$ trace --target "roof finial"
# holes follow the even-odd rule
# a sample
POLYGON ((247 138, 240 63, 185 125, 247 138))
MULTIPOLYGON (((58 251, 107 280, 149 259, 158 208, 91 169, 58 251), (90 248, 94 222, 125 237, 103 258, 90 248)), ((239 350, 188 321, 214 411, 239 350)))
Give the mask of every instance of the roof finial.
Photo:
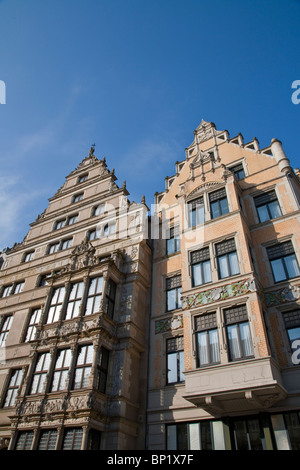
POLYGON ((89 157, 92 157, 94 154, 96 144, 94 142, 94 145, 93 143, 89 152, 89 157))

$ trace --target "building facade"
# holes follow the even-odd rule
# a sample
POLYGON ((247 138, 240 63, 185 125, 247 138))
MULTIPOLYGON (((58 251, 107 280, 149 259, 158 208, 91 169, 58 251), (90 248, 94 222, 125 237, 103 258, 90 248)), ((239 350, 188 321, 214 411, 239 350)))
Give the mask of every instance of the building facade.
POLYGON ((126 183, 119 189, 114 172, 109 170, 104 159, 98 161, 92 147, 90 153, 66 179, 65 183, 49 201, 49 206, 34 222, 23 242, 13 247, 6 255, 1 271, 0 311, 1 315, 0 332, 0 388, 1 398, 0 421, 0 448, 33 450, 86 449, 143 449, 145 439, 149 301, 151 251, 140 222, 148 210, 144 204, 129 203, 126 183))
POLYGON ((97 160, 93 147, 49 202, 49 206, 33 223, 23 242, 1 252, 0 283, 0 449, 41 449, 149 450, 255 450, 300 449, 300 210, 300 171, 291 167, 280 142, 274 138, 269 147, 261 149, 257 138, 245 143, 242 135, 230 138, 228 131, 218 131, 213 123, 202 121, 194 133, 194 140, 186 150, 185 160, 176 163, 175 175, 165 178, 165 190, 156 194, 148 227, 148 208, 143 197, 140 204, 129 201, 125 182, 119 188, 114 171, 108 169, 105 159, 97 160))
POLYGON ((152 450, 170 449, 300 449, 300 371, 299 367, 300 345, 300 276, 299 265, 300 217, 299 207, 300 193, 299 170, 293 171, 279 141, 274 139, 269 147, 260 150, 258 139, 245 143, 241 134, 231 139, 227 131, 218 131, 214 124, 203 121, 194 133, 194 141, 186 150, 186 159, 176 163, 176 175, 166 178, 164 191, 156 194, 156 230, 160 235, 153 239, 153 268, 148 413, 148 448, 152 450))

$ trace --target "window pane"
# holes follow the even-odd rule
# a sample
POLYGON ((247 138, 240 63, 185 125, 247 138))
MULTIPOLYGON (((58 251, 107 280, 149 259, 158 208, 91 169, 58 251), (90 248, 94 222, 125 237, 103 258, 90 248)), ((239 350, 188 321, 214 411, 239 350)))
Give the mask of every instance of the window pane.
POLYGON ((225 198, 220 200, 221 212, 222 215, 227 214, 229 211, 228 205, 227 198, 225 198))
POLYGON ((173 383, 177 382, 177 352, 173 352, 175 353, 169 353, 167 357, 167 379, 168 383, 173 383))
POLYGON ((291 255, 284 258, 285 263, 288 273, 289 278, 295 277, 300 275, 300 272, 297 260, 295 255, 291 255))
POLYGON ((266 205, 264 206, 257 207, 258 214, 260 222, 264 222, 270 219, 269 213, 266 205))
POLYGON ((180 381, 184 381, 185 379, 183 372, 184 370, 184 351, 180 351, 179 354, 179 379, 180 381))
POLYGON ((218 362, 220 361, 219 344, 218 335, 218 331, 216 330, 210 330, 209 333, 210 350, 211 362, 214 363, 218 362))
POLYGON ((271 218, 276 218, 281 216, 281 212, 279 204, 277 201, 272 201, 274 202, 269 203, 269 208, 271 216, 271 218))
POLYGON ((204 283, 212 282, 211 281, 211 266, 210 261, 207 261, 203 262, 203 267, 204 283))
POLYGON ((220 210, 219 201, 216 201, 211 203, 211 208, 212 218, 216 218, 220 216, 221 214, 220 210))
POLYGON ((248 322, 247 322, 239 324, 239 326, 240 334, 242 347, 244 356, 253 356, 253 349, 251 337, 250 330, 248 322))
POLYGON ((231 275, 234 275, 239 273, 239 269, 238 260, 236 252, 232 253, 229 253, 228 256, 230 267, 231 275))
POLYGON ((228 267, 227 255, 223 255, 218 257, 219 273, 220 278, 228 277, 230 275, 228 267))
POLYGON ((199 364, 200 366, 209 363, 208 354, 208 345, 207 343, 208 339, 207 332, 205 331, 197 334, 198 352, 198 358, 199 364))
POLYGON ((176 309, 176 289, 172 289, 172 290, 167 291, 167 310, 171 310, 176 309))
POLYGON ((193 286, 197 286, 203 284, 202 275, 201 265, 200 263, 198 264, 192 265, 192 272, 193 286))
POLYGON ((275 282, 278 282, 282 280, 285 280, 287 276, 286 275, 284 268, 282 259, 279 259, 271 261, 271 264, 273 272, 275 282))
POLYGON ((239 345, 237 327, 237 325, 227 326, 228 340, 231 360, 236 359, 241 357, 241 353, 239 345))

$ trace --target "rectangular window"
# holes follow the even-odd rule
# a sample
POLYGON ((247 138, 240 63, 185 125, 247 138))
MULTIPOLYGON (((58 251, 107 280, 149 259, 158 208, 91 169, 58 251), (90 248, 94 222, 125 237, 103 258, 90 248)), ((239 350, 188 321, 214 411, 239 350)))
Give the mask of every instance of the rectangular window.
POLYGON ((215 247, 216 251, 218 266, 219 277, 220 279, 234 275, 239 273, 239 267, 236 249, 234 238, 220 243, 217 243, 215 247))
POLYGON ((109 352, 106 348, 102 347, 101 346, 97 370, 98 374, 97 381, 97 387, 100 392, 105 393, 106 391, 106 387, 108 371, 109 356, 109 352))
POLYGON ((115 233, 116 227, 114 222, 112 222, 110 223, 105 225, 103 229, 103 236, 105 237, 111 235, 115 233))
POLYGON ((236 420, 231 424, 231 428, 233 432, 234 446, 236 450, 263 450, 263 440, 264 442, 263 432, 259 420, 255 418, 248 419, 240 419, 236 420))
POLYGON ((71 363, 71 359, 72 355, 70 349, 63 349, 58 352, 55 364, 53 373, 53 377, 51 387, 51 392, 65 390, 67 387, 68 374, 71 363))
POLYGON ((207 420, 199 422, 181 423, 167 425, 166 433, 167 441, 167 450, 213 450, 213 431, 212 422, 207 420))
POLYGON ((13 292, 14 294, 21 293, 23 290, 25 282, 23 281, 19 282, 17 282, 14 286, 13 292))
POLYGON ((205 220, 205 213, 204 200, 203 196, 200 197, 192 201, 188 201, 188 217, 189 227, 194 227, 198 225, 203 224, 205 220))
POLYGON ((212 281, 211 274, 211 266, 210 259, 209 248, 205 248, 191 253, 191 258, 192 280, 192 285, 193 287, 207 283, 212 281))
POLYGON ((299 276, 300 272, 298 262, 291 241, 280 243, 267 248, 267 252, 273 273, 274 281, 278 282, 299 276))
POLYGON ((184 347, 183 336, 172 338, 167 340, 167 384, 179 383, 184 381, 184 377, 183 373, 184 369, 184 347))
POLYGON ((169 238, 167 240, 167 255, 168 255, 179 252, 180 250, 180 231, 179 226, 175 226, 177 227, 171 227, 170 230, 169 238))
POLYGON ((37 450, 55 450, 57 437, 57 430, 55 429, 48 429, 46 430, 42 430, 40 433, 38 446, 37 450))
POLYGON ((13 288, 14 287, 12 283, 11 285, 4 286, 2 293, 2 297, 6 297, 12 294, 13 288))
POLYGON ((174 310, 178 309, 176 308, 181 308, 181 275, 176 276, 172 277, 166 279, 167 295, 167 311, 174 310))
POLYGON ((56 242, 54 243, 49 245, 48 252, 48 254, 52 254, 58 252, 60 247, 60 242, 56 242))
POLYGON ((75 195, 72 200, 73 204, 74 203, 81 201, 83 198, 83 193, 82 193, 75 195))
POLYGON ((300 309, 296 309, 291 311, 283 313, 283 317, 290 344, 290 345, 292 352, 296 351, 298 348, 299 343, 300 345, 300 309))
POLYGON ((82 299, 83 294, 84 284, 83 282, 78 282, 73 284, 72 284, 69 295, 66 311, 66 315, 65 319, 71 319, 75 317, 79 316, 80 311, 79 311, 82 299))
POLYGON ((82 428, 68 428, 70 429, 66 429, 64 434, 62 450, 80 450, 82 441, 83 432, 82 428))
POLYGON ((241 305, 224 310, 224 317, 226 328, 229 350, 229 356, 231 361, 251 357, 254 355, 252 342, 248 318, 246 305, 241 305))
POLYGON ((88 441, 87 450, 100 450, 101 440, 101 432, 94 429, 90 429, 89 434, 88 441))
POLYGON ((268 192, 261 195, 254 197, 254 200, 259 219, 260 222, 265 222, 265 221, 279 217, 282 215, 278 200, 276 194, 275 190, 268 192))
POLYGON ((64 240, 61 242, 61 246, 60 249, 62 250, 70 248, 72 244, 72 238, 64 240))
POLYGON ((100 230, 98 229, 94 229, 88 232, 88 239, 91 241, 97 239, 101 238, 100 237, 100 230))
POLYGON ((213 219, 225 214, 229 213, 229 209, 228 204, 226 192, 225 188, 220 189, 220 190, 213 192, 209 194, 209 198, 211 213, 211 218, 213 219))
POLYGON ((23 373, 22 369, 17 369, 12 371, 4 402, 3 407, 12 407, 15 405, 16 399, 17 396, 21 385, 23 374, 23 373))
POLYGON ((72 225, 76 223, 78 219, 78 214, 74 214, 76 215, 69 216, 67 221, 67 225, 72 225))
POLYGON ((41 316, 41 308, 36 308, 38 309, 34 309, 30 315, 29 323, 28 323, 26 335, 25 340, 26 343, 35 339, 36 330, 40 320, 41 316))
POLYGON ((15 449, 16 450, 31 450, 31 446, 33 441, 33 431, 24 431, 18 433, 17 438, 15 449))
POLYGON ((51 276, 51 273, 46 273, 48 274, 44 274, 39 277, 38 282, 38 287, 40 287, 48 285, 48 280, 51 276))
POLYGON ((50 352, 45 352, 47 353, 41 353, 37 358, 37 360, 32 380, 32 386, 31 384, 30 394, 42 393, 44 391, 44 387, 49 369, 50 361, 50 352))
POLYGON ((90 315, 99 312, 101 303, 103 286, 103 277, 97 277, 90 280, 85 311, 85 315, 90 315))
POLYGON ((241 179, 245 178, 245 174, 244 170, 243 165, 242 163, 235 165, 229 168, 235 175, 237 180, 241 180, 241 179))
POLYGON ((24 257, 23 262, 28 262, 32 260, 33 258, 34 251, 29 252, 25 253, 24 257))
POLYGON ((7 337, 11 327, 13 319, 13 316, 11 315, 7 316, 2 317, 1 324, 0 323, 1 328, 0 333, 0 347, 4 347, 6 342, 7 337))
POLYGON ((73 389, 80 389, 88 386, 88 383, 92 365, 93 359, 93 345, 87 345, 85 346, 81 346, 78 351, 77 360, 75 368, 75 373, 74 384, 73 389))
POLYGON ((64 227, 65 227, 66 223, 66 218, 62 219, 56 222, 55 225, 55 230, 58 230, 64 227))
POLYGON ((48 324, 51 323, 58 321, 60 318, 60 314, 62 309, 64 297, 65 295, 65 287, 58 287, 54 289, 52 296, 48 313, 47 322, 48 324))
POLYGON ((107 285, 106 294, 105 313, 111 318, 113 317, 115 302, 116 290, 116 286, 115 282, 111 279, 110 278, 107 285))
POLYGON ((216 313, 212 313, 205 315, 197 316, 195 319, 196 341, 197 353, 197 366, 200 367, 206 365, 220 363, 220 352, 218 332, 217 325, 216 313))
POLYGON ((81 183, 87 181, 88 177, 88 174, 85 174, 81 176, 78 178, 78 183, 81 183))
POLYGON ((285 425, 288 432, 289 439, 291 446, 291 450, 300 450, 300 424, 299 413, 297 412, 288 412, 283 414, 285 425))

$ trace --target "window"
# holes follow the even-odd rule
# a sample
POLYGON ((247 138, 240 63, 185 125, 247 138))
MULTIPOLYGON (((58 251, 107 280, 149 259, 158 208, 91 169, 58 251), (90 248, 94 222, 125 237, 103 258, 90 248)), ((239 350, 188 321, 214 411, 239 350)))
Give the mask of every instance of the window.
POLYGON ((67 225, 72 225, 76 223, 78 219, 78 214, 73 215, 69 216, 67 221, 67 225))
POLYGON ((191 201, 188 202, 188 222, 189 227, 195 227, 196 225, 203 224, 205 220, 205 216, 204 201, 203 196, 191 201))
POLYGON ((74 384, 73 389, 80 389, 88 386, 88 383, 92 365, 93 357, 93 345, 87 345, 85 346, 81 346, 78 351, 77 360, 75 368, 75 373, 74 384))
POLYGON ((22 369, 17 369, 12 371, 9 383, 7 389, 3 407, 11 407, 15 405, 16 399, 20 388, 23 375, 23 373, 22 369))
POLYGON ((197 366, 200 367, 206 365, 218 363, 220 362, 220 353, 217 323, 216 313, 212 313, 205 315, 197 316, 195 319, 196 341, 197 355, 197 366))
POLYGON ((211 266, 210 259, 209 248, 205 248, 191 253, 191 258, 192 280, 192 285, 193 287, 210 282, 212 281, 211 274, 211 266))
POLYGON ((23 262, 28 262, 32 260, 33 258, 34 251, 29 252, 25 253, 23 260, 23 262))
POLYGON ((26 335, 25 340, 25 342, 28 342, 34 340, 37 329, 37 324, 38 326, 41 316, 41 308, 36 308, 38 309, 34 309, 30 315, 29 323, 28 323, 26 335))
POLYGON ((57 437, 57 430, 55 429, 46 429, 48 430, 43 430, 40 432, 39 441, 38 445, 37 450, 55 450, 57 437))
POLYGON ((65 390, 67 387, 68 374, 71 363, 71 349, 65 349, 58 352, 55 364, 53 373, 53 377, 51 387, 51 392, 65 390))
POLYGON ((216 251, 218 266, 219 278, 223 278, 231 276, 239 273, 239 267, 234 238, 220 243, 216 243, 216 251))
POLYGON ((22 282, 17 282, 14 286, 13 294, 14 292, 14 294, 21 293, 23 291, 24 285, 25 284, 24 281, 20 281, 22 282))
POLYGON ((90 280, 85 311, 85 315, 90 315, 99 312, 102 297, 103 281, 103 277, 97 277, 90 280))
POLYGON ((279 217, 282 215, 280 207, 277 198, 275 190, 262 194, 261 196, 254 197, 254 200, 259 219, 260 222, 264 222, 271 219, 279 217))
POLYGON ((82 440, 83 432, 82 428, 70 428, 65 430, 64 434, 62 450, 80 450, 81 448, 81 444, 82 440))
POLYGON ((48 324, 59 320, 62 307, 65 293, 65 287, 58 287, 54 289, 52 296, 48 313, 47 322, 48 324))
POLYGON ((283 313, 283 317, 290 344, 290 345, 292 352, 296 351, 298 348, 298 342, 300 339, 300 309, 296 309, 291 311, 283 313))
POLYGON ((111 235, 115 233, 115 227, 116 227, 114 222, 109 222, 111 223, 106 224, 103 229, 103 236, 105 237, 111 235))
POLYGON ((234 446, 236 450, 263 450, 263 443, 264 439, 262 429, 258 418, 250 418, 248 419, 238 419, 231 423, 231 430, 233 433, 233 440, 234 446))
POLYGON ((228 341, 229 351, 230 360, 232 361, 249 357, 254 357, 251 335, 248 321, 247 310, 246 305, 241 305, 224 310, 224 316, 225 322, 228 341))
POLYGON ((79 316, 81 303, 83 294, 84 284, 83 282, 79 282, 72 284, 69 295, 68 300, 65 319, 71 319, 75 317, 79 316))
POLYGON ((289 439, 291 446, 291 450, 300 450, 300 424, 299 413, 297 412, 288 412, 283 414, 285 425, 288 432, 289 439))
POLYGON ((103 347, 101 347, 100 352, 99 359, 97 367, 97 388, 100 392, 105 393, 106 391, 106 387, 108 371, 109 355, 109 351, 103 347))
POLYGON ((72 238, 64 240, 61 242, 61 246, 60 249, 62 250, 70 248, 72 244, 72 238))
POLYGON ((183 336, 172 338, 167 340, 167 384, 171 384, 185 381, 183 373, 184 369, 184 351, 183 336))
POLYGON ((48 254, 52 254, 57 252, 58 251, 59 251, 60 246, 60 242, 56 242, 54 243, 49 245, 48 252, 48 254))
POLYGON ((244 170, 243 165, 242 163, 235 165, 229 168, 235 175, 237 180, 241 180, 241 179, 245 178, 245 174, 244 170))
POLYGON ((31 450, 31 446, 33 441, 33 431, 23 431, 18 433, 15 449, 16 450, 31 450))
POLYGON ((220 190, 213 192, 209 194, 209 198, 211 214, 211 218, 213 219, 226 214, 230 211, 229 210, 225 188, 220 189, 220 190))
POLYGON ((6 342, 7 336, 10 330, 13 319, 13 316, 11 315, 7 316, 2 317, 2 320, 0 324, 1 325, 0 336, 0 347, 4 347, 6 342))
POLYGON ((40 287, 48 285, 48 280, 51 276, 51 273, 46 273, 48 274, 44 274, 40 276, 39 275, 38 283, 38 287, 40 287))
POLYGON ((78 183, 80 183, 85 182, 88 178, 88 174, 85 174, 81 176, 78 178, 78 183))
POLYGON ((167 311, 173 310, 176 309, 181 308, 181 275, 178 275, 171 278, 166 279, 167 299, 167 311))
POLYGON ((98 216, 103 214, 104 213, 105 205, 106 204, 99 204, 99 205, 93 208, 93 216, 98 216))
POLYGON ((299 276, 300 274, 299 266, 294 251, 291 241, 280 243, 267 248, 267 252, 273 273, 274 281, 278 282, 299 276))
POLYGON ((213 429, 211 421, 204 420, 200 422, 180 423, 167 425, 166 430, 167 446, 166 444, 167 450, 213 450, 213 429))
POLYGON ((2 293, 2 297, 6 297, 12 294, 13 288, 13 284, 5 286, 4 287, 2 293))
POLYGON ((55 230, 58 230, 64 227, 65 227, 67 221, 66 219, 62 219, 58 221, 55 224, 55 230))
POLYGON ((44 389, 44 387, 49 369, 50 361, 50 352, 45 352, 47 353, 42 353, 38 355, 36 364, 32 380, 32 386, 31 384, 30 394, 42 393, 44 389))
POLYGON ((74 195, 72 201, 74 203, 81 201, 83 198, 83 193, 79 193, 81 194, 74 195))
POLYGON ((88 239, 91 241, 97 239, 101 238, 100 237, 100 230, 98 229, 93 229, 88 232, 88 239))
POLYGON ((94 429, 90 429, 89 433, 87 450, 100 450, 101 440, 101 432, 94 429))
POLYGON ((115 301, 116 290, 116 286, 115 282, 111 279, 110 278, 107 285, 106 294, 105 313, 111 318, 113 317, 115 301))
POLYGON ((179 252, 180 250, 180 231, 179 226, 174 226, 176 227, 171 227, 170 230, 169 238, 167 240, 167 255, 168 255, 179 252))

